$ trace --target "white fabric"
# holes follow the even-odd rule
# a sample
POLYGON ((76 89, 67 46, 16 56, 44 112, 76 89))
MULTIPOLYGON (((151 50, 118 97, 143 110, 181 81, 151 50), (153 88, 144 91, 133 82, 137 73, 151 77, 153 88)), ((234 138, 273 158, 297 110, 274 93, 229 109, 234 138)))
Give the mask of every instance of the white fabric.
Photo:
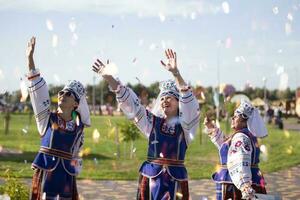
POLYGON ((227 161, 227 165, 230 177, 231 177, 232 181, 237 188, 241 190, 242 185, 246 183, 251 183, 252 181, 251 164, 251 154, 253 150, 251 143, 251 141, 249 137, 242 133, 236 133, 233 137, 229 148, 227 161))
POLYGON ((265 123, 260 114, 258 110, 258 109, 255 108, 252 113, 252 115, 248 118, 247 122, 247 126, 250 132, 256 137, 263 138, 261 137, 266 137, 268 134, 267 127, 266 129, 265 123))
POLYGON ((30 80, 29 81, 29 88, 28 88, 31 101, 37 125, 38 131, 41 136, 44 135, 44 134, 46 130, 45 130, 48 124, 50 113, 50 103, 51 103, 47 85, 45 81, 42 77, 37 77, 37 78, 30 80))
POLYGON ((267 136, 268 134, 267 129, 265 125, 265 123, 260 114, 257 108, 253 107, 251 103, 247 101, 243 101, 240 105, 235 111, 236 114, 241 114, 242 116, 247 118, 247 127, 254 136, 257 137, 261 138, 267 136))
POLYGON ((91 125, 90 114, 90 113, 88 105, 86 98, 86 97, 84 94, 80 99, 78 108, 75 110, 80 114, 82 123, 86 126, 90 126, 91 125))
MULTIPOLYGON (((141 105, 140 101, 134 92, 130 88, 123 86, 121 86, 119 91, 116 94, 117 100, 121 109, 124 113, 129 119, 134 120, 137 126, 146 137, 148 138, 152 129, 153 125, 153 113, 149 111, 142 105, 141 105)), ((179 120, 184 131, 185 138, 188 144, 194 137, 196 130, 198 126, 200 111, 198 103, 196 99, 193 95, 191 90, 181 94, 179 101, 179 120)), ((162 117, 161 115, 157 117, 162 117)), ((176 121, 174 119, 174 124, 176 121)))

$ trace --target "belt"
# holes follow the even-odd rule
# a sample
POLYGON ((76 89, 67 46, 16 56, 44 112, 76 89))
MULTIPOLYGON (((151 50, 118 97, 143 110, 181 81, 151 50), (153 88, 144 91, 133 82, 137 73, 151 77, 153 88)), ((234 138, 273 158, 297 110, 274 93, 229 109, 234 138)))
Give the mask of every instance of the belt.
MULTIPOLYGON (((251 168, 258 168, 258 164, 253 164, 252 163, 251 168)), ((223 169, 227 169, 227 165, 221 165, 219 166, 223 169)))
POLYGON ((162 165, 169 166, 184 166, 184 160, 176 160, 170 159, 154 158, 150 158, 148 157, 147 161, 151 163, 162 165))
POLYGON ((53 156, 69 160, 72 160, 73 157, 71 153, 55 149, 45 147, 41 147, 39 151, 41 153, 42 153, 53 156))

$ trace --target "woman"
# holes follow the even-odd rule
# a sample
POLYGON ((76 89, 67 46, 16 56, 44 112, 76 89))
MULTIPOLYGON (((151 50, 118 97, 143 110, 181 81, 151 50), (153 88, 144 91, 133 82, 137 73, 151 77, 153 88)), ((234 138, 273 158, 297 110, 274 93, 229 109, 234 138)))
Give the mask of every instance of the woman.
POLYGON ((245 101, 241 103, 239 107, 235 111, 232 120, 231 127, 235 132, 226 138, 220 129, 216 127, 212 121, 207 118, 206 117, 204 122, 208 131, 208 134, 211 140, 218 148, 221 164, 221 169, 213 175, 213 178, 216 183, 217 200, 230 199, 254 199, 254 193, 266 194, 265 183, 264 179, 258 167, 260 150, 257 140, 259 138, 267 136, 267 130, 263 121, 257 109, 253 107, 250 103, 245 101))
POLYGON ((151 112, 141 105, 140 101, 134 92, 129 88, 123 85, 113 77, 105 72, 106 67, 99 59, 94 63, 93 70, 98 73, 109 83, 111 90, 116 93, 116 97, 120 107, 129 119, 133 120, 134 122, 148 140, 148 150, 147 159, 142 165, 139 171, 140 175, 137 198, 142 200, 147 199, 173 199, 178 198, 185 199, 189 199, 188 179, 186 169, 184 165, 184 161, 186 150, 194 135, 198 126, 199 116, 200 110, 197 101, 193 95, 190 87, 185 82, 181 76, 177 67, 177 62, 176 53, 169 49, 165 51, 168 62, 166 65, 162 60, 161 63, 173 76, 176 82, 169 80, 162 83, 160 87, 161 90, 157 100, 157 105, 153 112, 151 112))
POLYGON ((85 91, 83 85, 77 81, 72 81, 63 88, 58 94, 58 108, 56 112, 50 112, 50 99, 47 86, 45 80, 41 77, 39 72, 35 67, 33 56, 35 45, 35 39, 33 36, 28 44, 27 51, 28 65, 29 71, 28 76, 30 97, 35 115, 37 126, 41 139, 41 146, 39 151, 32 164, 32 167, 35 171, 33 176, 31 198, 33 200, 38 200, 45 199, 49 200, 54 199, 74 200, 79 199, 78 196, 76 182, 76 175, 80 172, 82 161, 79 157, 78 154, 83 144, 83 133, 84 125, 90 126, 90 119, 88 107, 86 100, 85 91))

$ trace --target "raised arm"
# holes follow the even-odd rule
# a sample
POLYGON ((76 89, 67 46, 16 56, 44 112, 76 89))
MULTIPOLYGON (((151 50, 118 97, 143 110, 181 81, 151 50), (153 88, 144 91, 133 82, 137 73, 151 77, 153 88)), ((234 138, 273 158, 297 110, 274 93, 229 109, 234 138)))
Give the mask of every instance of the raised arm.
POLYGON ((225 136, 223 132, 216 126, 214 122, 207 117, 205 117, 204 121, 205 129, 206 127, 206 132, 211 140, 215 145, 219 150, 220 148, 223 143, 225 139, 225 136))
POLYGON ((196 133, 198 126, 200 115, 200 109, 197 100, 193 94, 191 87, 188 86, 182 77, 177 66, 177 56, 176 52, 171 49, 166 49, 165 54, 167 59, 167 63, 161 60, 161 64, 163 65, 165 69, 171 72, 175 80, 177 87, 178 88, 180 93, 179 102, 179 116, 182 127, 184 131, 186 141, 187 141, 188 145, 194 137, 196 133))
POLYGON ((115 92, 117 101, 118 101, 120 107, 124 113, 129 119, 134 121, 137 126, 146 137, 148 138, 152 129, 154 116, 141 104, 139 99, 135 93, 129 88, 123 85, 111 75, 106 72, 107 67, 109 67, 109 62, 107 62, 107 66, 102 62, 98 59, 97 59, 93 66, 93 71, 94 71, 99 74, 103 77, 103 79, 107 81, 112 91, 115 92))
POLYGON ((33 57, 35 46, 36 38, 32 37, 30 41, 28 43, 26 51, 27 61, 29 72, 27 76, 29 81, 29 92, 32 105, 37 125, 38 131, 41 136, 44 135, 45 130, 48 124, 50 113, 50 99, 47 85, 45 81, 40 75, 39 71, 35 68, 35 65, 33 57))

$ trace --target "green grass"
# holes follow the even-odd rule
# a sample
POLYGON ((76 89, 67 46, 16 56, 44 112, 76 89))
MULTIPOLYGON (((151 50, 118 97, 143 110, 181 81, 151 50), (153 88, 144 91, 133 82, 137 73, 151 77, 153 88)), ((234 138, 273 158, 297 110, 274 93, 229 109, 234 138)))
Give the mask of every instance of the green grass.
MULTIPOLYGON (((85 129, 85 141, 84 148, 87 153, 84 157, 84 169, 78 178, 98 179, 102 179, 136 180, 138 176, 138 169, 146 157, 147 145, 147 141, 142 137, 135 142, 136 151, 133 159, 129 158, 130 144, 121 143, 121 158, 117 159, 114 153, 116 153, 116 147, 113 136, 111 132, 112 128, 110 124, 115 125, 117 122, 127 120, 123 117, 116 117, 92 116, 92 127, 85 129), (96 127, 100 133, 100 139, 98 143, 93 142, 92 133, 96 127)), ((29 123, 29 119, 28 115, 21 114, 12 116, 9 135, 4 135, 3 122, 3 116, 0 115, 0 147, 7 149, 21 150, 23 154, 0 155, 0 177, 6 176, 3 174, 8 168, 14 172, 20 177, 31 178, 33 173, 30 166, 39 148, 39 136, 37 132, 35 122, 33 119, 26 134, 22 130, 29 123)), ((296 132, 283 133, 285 132, 269 126, 269 136, 265 139, 261 140, 259 144, 264 144, 267 148, 268 152, 267 161, 262 161, 260 166, 264 173, 271 172, 290 167, 300 163, 300 134, 296 132)), ((198 133, 194 140, 187 150, 186 161, 186 165, 191 179, 209 178, 214 171, 218 162, 217 150, 214 145, 210 142, 206 135, 203 135, 201 146, 198 133)))

